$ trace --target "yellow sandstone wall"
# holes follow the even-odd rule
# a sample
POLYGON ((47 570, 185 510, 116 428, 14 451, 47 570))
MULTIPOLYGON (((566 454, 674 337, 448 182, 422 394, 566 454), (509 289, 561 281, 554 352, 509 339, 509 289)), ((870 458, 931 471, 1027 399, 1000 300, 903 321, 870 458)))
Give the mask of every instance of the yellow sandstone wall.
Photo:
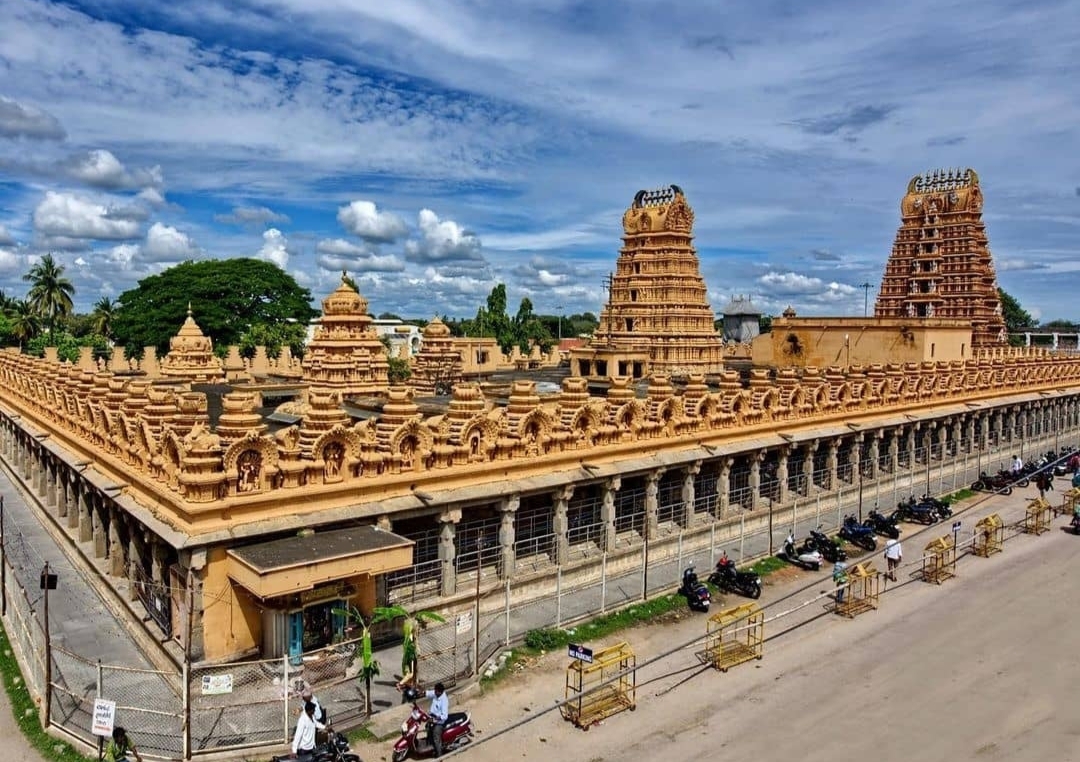
POLYGON ((261 645, 262 628, 261 613, 258 602, 233 583, 226 575, 227 563, 225 548, 219 546, 208 550, 203 592, 204 659, 211 661, 242 654, 261 645))

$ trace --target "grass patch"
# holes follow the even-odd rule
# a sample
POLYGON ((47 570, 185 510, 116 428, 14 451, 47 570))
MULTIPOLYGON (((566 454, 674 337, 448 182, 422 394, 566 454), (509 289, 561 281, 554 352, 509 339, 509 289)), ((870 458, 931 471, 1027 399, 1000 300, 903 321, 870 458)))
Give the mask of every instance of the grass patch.
POLYGON ((346 736, 350 744, 357 743, 378 743, 380 740, 366 725, 347 732, 346 736))
POLYGON ((545 628, 526 632, 524 651, 534 654, 544 651, 552 651, 564 648, 570 643, 582 643, 600 639, 622 630, 648 621, 678 609, 685 609, 685 600, 679 595, 663 595, 596 618, 568 629, 545 628))
POLYGON ((955 503, 974 496, 977 493, 967 488, 963 488, 942 498, 942 501, 949 505, 951 505, 955 503))
POLYGON ((46 759, 52 762, 89 762, 90 758, 83 755, 68 743, 49 736, 43 729, 40 723, 37 704, 30 694, 6 632, 0 623, 0 676, 11 705, 14 718, 20 730, 32 747, 46 759))
POLYGON ((776 556, 769 556, 758 561, 748 567, 748 570, 764 577, 771 573, 790 565, 785 560, 776 556))

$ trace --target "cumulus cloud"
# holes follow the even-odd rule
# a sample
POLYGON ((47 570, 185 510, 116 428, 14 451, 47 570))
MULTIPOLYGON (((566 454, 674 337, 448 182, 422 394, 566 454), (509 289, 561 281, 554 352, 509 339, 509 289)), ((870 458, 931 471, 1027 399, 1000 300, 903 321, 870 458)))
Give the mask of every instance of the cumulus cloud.
POLYGON ((54 116, 38 108, 24 104, 0 95, 0 136, 41 140, 63 140, 66 136, 65 130, 54 116))
POLYGON ((244 226, 253 226, 272 223, 284 224, 290 222, 290 218, 284 214, 276 212, 264 206, 255 206, 251 207, 241 206, 235 206, 229 213, 214 215, 214 220, 220 223, 244 226))
POLYGON ((399 258, 391 254, 381 254, 376 250, 367 246, 359 245, 339 238, 337 239, 325 239, 319 242, 316 247, 318 264, 322 269, 330 271, 350 270, 358 273, 371 272, 399 272, 405 270, 405 263, 399 258))
POLYGON ((156 221, 149 229, 144 243, 141 248, 140 257, 143 261, 154 262, 179 262, 196 257, 200 254, 199 248, 189 236, 173 227, 156 221))
POLYGON ((345 230, 366 241, 387 243, 395 241, 405 236, 408 231, 406 223, 398 216, 389 212, 380 212, 374 203, 366 200, 356 200, 339 209, 337 219, 345 230))
POLYGON ((72 177, 91 186, 111 190, 142 188, 158 188, 164 183, 160 166, 130 170, 110 151, 102 149, 96 149, 69 157, 65 164, 68 173, 72 177))
POLYGON ((814 260, 826 262, 832 262, 841 261, 839 256, 825 249, 813 249, 810 254, 814 260))
POLYGON ((783 273, 771 271, 758 278, 758 282, 765 290, 768 296, 798 296, 810 299, 828 299, 845 298, 854 294, 858 289, 853 286, 832 281, 827 283, 819 278, 792 272, 783 273))
POLYGON ((21 263, 19 255, 12 249, 0 245, 0 273, 11 273, 21 269, 21 263))
POLYGON ((410 261, 421 262, 472 260, 482 260, 480 239, 474 234, 464 229, 452 220, 440 220, 437 214, 429 209, 422 209, 418 216, 418 226, 420 238, 407 241, 405 245, 406 256, 410 261))
POLYGON ((0 224, 0 246, 11 246, 15 244, 15 240, 14 238, 3 224, 0 224))
POLYGON ((163 206, 166 202, 165 196, 158 188, 150 187, 145 187, 137 194, 136 198, 153 207, 158 207, 163 206))
POLYGON ((41 236, 57 238, 103 240, 120 240, 138 237, 140 230, 138 222, 128 218, 111 218, 109 207, 71 194, 48 191, 33 213, 34 230, 41 236))
POLYGON ((285 235, 276 228, 270 228, 263 232, 263 244, 257 254, 258 258, 272 262, 284 270, 287 266, 289 260, 288 241, 285 235))

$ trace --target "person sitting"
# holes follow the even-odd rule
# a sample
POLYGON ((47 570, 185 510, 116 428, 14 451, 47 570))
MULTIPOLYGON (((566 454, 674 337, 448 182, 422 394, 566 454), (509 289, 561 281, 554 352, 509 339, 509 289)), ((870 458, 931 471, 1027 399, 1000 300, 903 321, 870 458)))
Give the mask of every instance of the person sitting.
POLYGON ((129 753, 135 758, 136 762, 142 762, 142 759, 138 751, 127 735, 124 727, 116 726, 113 731, 111 738, 107 744, 104 751, 104 758, 105 762, 127 762, 129 753))

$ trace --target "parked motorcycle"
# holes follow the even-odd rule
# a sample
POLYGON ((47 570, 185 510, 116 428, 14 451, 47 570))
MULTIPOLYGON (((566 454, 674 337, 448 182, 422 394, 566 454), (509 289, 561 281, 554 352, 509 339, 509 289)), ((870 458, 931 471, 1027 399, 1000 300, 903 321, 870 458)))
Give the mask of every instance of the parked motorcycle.
POLYGON ((328 728, 326 742, 319 745, 309 754, 300 754, 295 757, 291 755, 281 755, 272 757, 272 762, 361 762, 360 757, 350 751, 346 737, 337 733, 332 729, 328 728))
POLYGON ((716 568, 709 578, 709 582, 721 590, 727 592, 733 592, 754 599, 760 598, 761 592, 761 580, 759 575, 753 572, 737 570, 732 562, 718 563, 716 568))
POLYGON ((810 531, 809 536, 799 551, 800 553, 815 550, 819 552, 827 562, 832 563, 846 560, 847 556, 846 552, 835 542, 821 531, 820 526, 816 529, 810 531))
POLYGON ((988 491, 1008 495, 1012 493, 1013 485, 1024 488, 1031 482, 1025 477, 1016 478, 1011 472, 1003 471, 995 475, 990 475, 984 472, 980 474, 979 479, 971 484, 972 491, 988 491))
MULTIPOLYGON (((434 756, 434 747, 429 738, 430 717, 417 703, 423 694, 417 689, 407 688, 404 693, 406 700, 412 702, 413 707, 411 713, 403 722, 401 728, 401 736, 393 747, 392 762, 402 762, 411 754, 415 759, 434 756)), ((473 728, 470 714, 467 712, 449 713, 443 730, 442 739, 442 749, 445 754, 467 744, 473 739, 473 728)))
POLYGON ((953 512, 948 503, 945 501, 929 495, 924 494, 920 502, 931 504, 941 520, 952 518, 953 512))
POLYGON ((824 560, 822 554, 816 550, 805 549, 802 553, 797 549, 793 533, 789 534, 784 543, 781 553, 782 557, 788 562, 807 570, 818 571, 824 560))
POLYGON ((900 535, 900 530, 897 525, 898 519, 895 513, 889 516, 885 516, 877 511, 871 511, 868 515, 866 523, 871 526, 876 534, 888 537, 894 539, 898 539, 900 535))
POLYGON ((838 534, 843 539, 871 552, 877 549, 877 544, 872 527, 864 523, 860 523, 854 515, 848 515, 844 519, 838 534))
POLYGON ((693 567, 689 566, 683 573, 682 584, 679 589, 679 594, 685 597, 691 610, 708 612, 711 601, 711 595, 707 586, 700 581, 693 567))
POLYGON ((935 507, 928 502, 916 500, 912 495, 908 500, 899 502, 895 515, 898 520, 929 525, 937 522, 940 517, 935 507))

